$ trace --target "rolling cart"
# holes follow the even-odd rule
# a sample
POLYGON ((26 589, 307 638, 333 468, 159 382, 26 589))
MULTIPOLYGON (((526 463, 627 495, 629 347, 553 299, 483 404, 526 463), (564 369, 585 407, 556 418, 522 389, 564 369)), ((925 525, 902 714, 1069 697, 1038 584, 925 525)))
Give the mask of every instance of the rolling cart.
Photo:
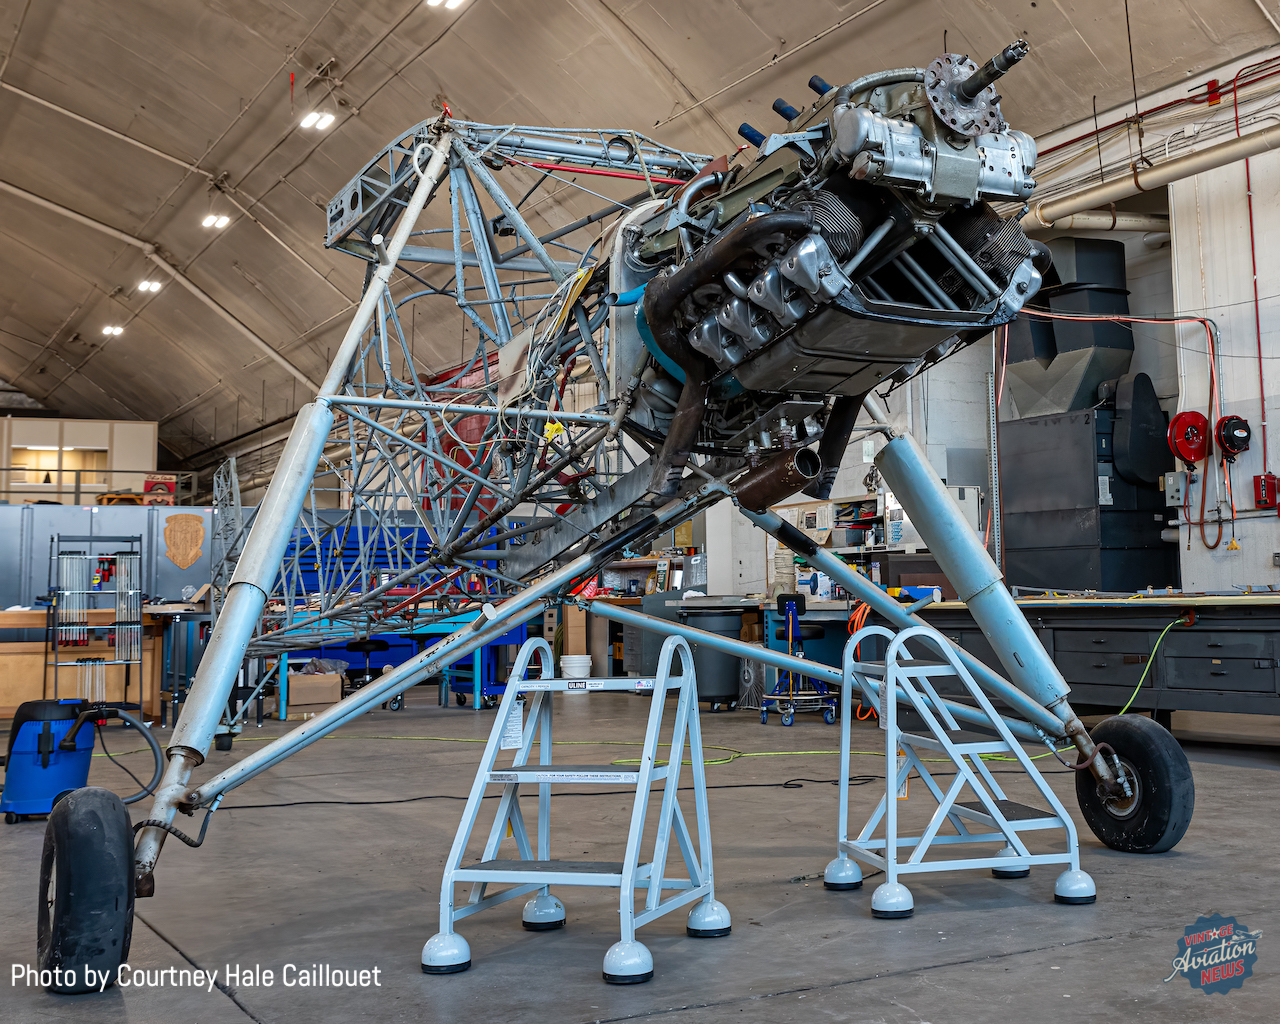
MULTIPOLYGON (((793 726, 795 713, 820 712, 828 725, 835 725, 837 697, 823 680, 789 670, 779 670, 774 686, 764 696, 761 702, 761 724, 767 724, 771 709, 779 712, 783 726, 793 726)), ((787 641, 787 653, 799 657, 804 657, 803 641, 825 638, 825 626, 801 624, 799 620, 805 613, 805 597, 800 594, 783 594, 777 596, 777 611, 785 622, 776 628, 775 638, 787 641)))

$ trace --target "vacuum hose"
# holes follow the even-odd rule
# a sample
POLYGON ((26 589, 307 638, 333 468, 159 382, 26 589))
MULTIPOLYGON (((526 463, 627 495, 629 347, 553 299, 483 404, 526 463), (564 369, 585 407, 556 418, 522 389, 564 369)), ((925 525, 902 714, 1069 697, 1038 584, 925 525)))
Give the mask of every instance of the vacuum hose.
POLYGON ((75 722, 59 743, 59 750, 72 751, 76 749, 76 737, 83 725, 90 724, 96 727, 101 725, 111 718, 120 718, 134 727, 145 740, 151 750, 154 761, 154 771, 150 782, 140 791, 122 799, 124 804, 131 804, 153 794, 162 777, 165 761, 161 747, 149 729, 140 719, 125 711, 117 708, 105 708, 99 706, 80 712, 75 722))

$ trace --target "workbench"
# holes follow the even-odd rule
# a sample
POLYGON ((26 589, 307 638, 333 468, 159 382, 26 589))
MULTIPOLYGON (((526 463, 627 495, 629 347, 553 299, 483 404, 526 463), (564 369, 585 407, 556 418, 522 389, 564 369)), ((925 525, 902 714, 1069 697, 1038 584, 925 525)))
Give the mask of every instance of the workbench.
MULTIPOLYGON (((1126 596, 1053 596, 1019 597, 1016 601, 1070 687, 1073 707, 1107 713, 1125 705, 1143 679, 1131 707, 1151 712, 1166 724, 1173 710, 1280 715, 1280 593, 1203 594, 1157 593, 1126 596), (1156 648, 1163 629, 1185 615, 1190 624, 1172 626, 1156 648)), ((943 601, 925 607, 919 615, 980 660, 1003 674, 1004 669, 962 601, 943 601)), ((833 666, 840 666, 849 615, 857 602, 810 600, 802 623, 826 627, 824 638, 805 642, 805 657, 833 666)), ((762 609, 767 645, 784 651, 786 644, 774 636, 780 622, 775 603, 746 598, 712 596, 679 602, 682 608, 762 609)))
MULTIPOLYGON (((1149 669, 1131 707, 1155 712, 1157 719, 1166 721, 1173 710, 1267 714, 1280 714, 1277 665, 1280 658, 1280 593, 1220 595, 1157 592, 1126 597, 1022 597, 1016 601, 1071 688, 1073 707, 1113 710, 1128 702, 1145 670, 1149 669), (1191 622, 1169 628, 1152 661, 1151 655, 1163 629, 1185 615, 1191 622)), ((922 617, 979 659, 1002 672, 992 650, 963 603, 946 600, 923 609, 922 617)))
MULTIPOLYGON (((0 717, 11 718, 22 702, 53 698, 53 670, 45 665, 50 655, 44 639, 29 639, 37 631, 43 636, 47 621, 47 609, 39 607, 28 610, 0 611, 0 631, 23 630, 24 639, 0 640, 0 717)), ((143 610, 141 672, 131 673, 129 681, 129 703, 139 702, 147 718, 158 718, 160 710, 162 619, 143 610)), ((114 658, 114 649, 104 640, 95 639, 82 646, 62 648, 59 654, 64 663, 60 674, 58 698, 79 697, 74 669, 68 669, 65 664, 79 658, 114 658)), ((124 699, 124 665, 106 665, 106 701, 119 702, 124 699)), ((87 623, 91 626, 111 625, 115 620, 115 609, 89 609, 87 623)), ((0 637, 13 635, 4 631, 0 637)))

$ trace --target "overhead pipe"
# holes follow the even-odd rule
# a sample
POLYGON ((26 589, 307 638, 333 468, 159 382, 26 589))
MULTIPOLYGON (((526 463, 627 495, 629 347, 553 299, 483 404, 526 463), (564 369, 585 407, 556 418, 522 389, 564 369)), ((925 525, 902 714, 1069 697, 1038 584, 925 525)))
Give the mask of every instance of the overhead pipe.
POLYGON ((1169 184, 1182 179, 1280 148, 1280 124, 1183 156, 1161 162, 1145 168, 1134 168, 1132 174, 1058 198, 1032 204, 1030 210, 1019 220, 1024 230, 1032 231, 1048 229, 1059 219, 1107 205, 1169 184))
POLYGON ((1104 210, 1088 210, 1057 219, 1047 227, 1035 227, 1029 230, 1029 234, 1042 233, 1051 230, 1058 231, 1083 230, 1092 231, 1153 232, 1169 232, 1169 219, 1167 215, 1129 213, 1104 210))

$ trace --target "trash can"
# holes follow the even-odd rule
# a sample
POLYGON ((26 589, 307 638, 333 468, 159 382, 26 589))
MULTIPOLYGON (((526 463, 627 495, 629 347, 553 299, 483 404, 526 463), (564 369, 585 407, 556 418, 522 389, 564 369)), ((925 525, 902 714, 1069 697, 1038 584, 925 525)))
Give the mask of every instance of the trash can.
MULTIPOLYGON (((644 596, 641 607, 642 613, 736 639, 740 637, 742 625, 742 611, 734 609, 718 608, 680 609, 683 597, 675 591, 644 596)), ((739 688, 740 659, 697 643, 691 636, 687 636, 694 655, 699 700, 716 704, 737 703, 739 688)), ((643 631, 641 675, 650 676, 656 674, 658 657, 666 635, 649 630, 643 631)))
MULTIPOLYGON (((741 668, 741 658, 711 648, 689 636, 697 677, 698 699, 716 704, 737 703, 741 668)), ((742 631, 742 611, 723 608, 700 608, 680 610, 680 620, 691 627, 737 640, 742 631)))

